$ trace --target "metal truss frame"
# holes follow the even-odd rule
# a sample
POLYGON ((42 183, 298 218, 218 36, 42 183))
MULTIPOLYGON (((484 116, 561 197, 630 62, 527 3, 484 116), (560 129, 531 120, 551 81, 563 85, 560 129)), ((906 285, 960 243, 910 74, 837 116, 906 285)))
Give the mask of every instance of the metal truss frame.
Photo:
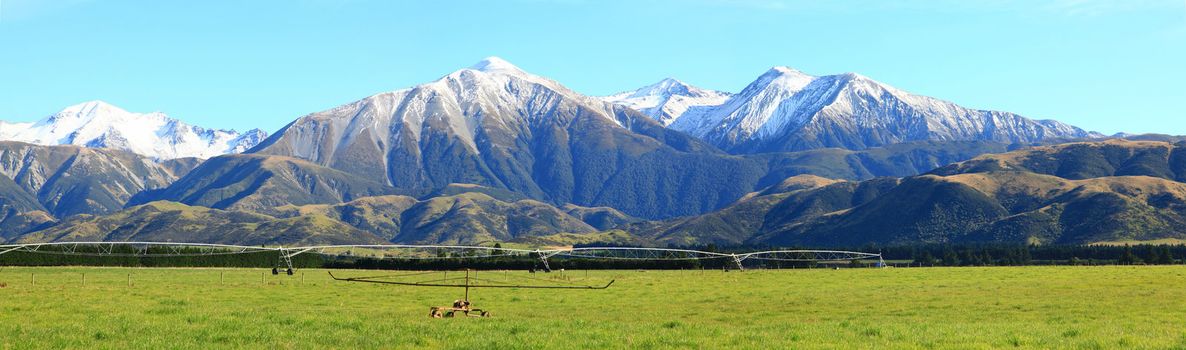
POLYGON ((703 251, 686 249, 633 247, 586 247, 539 249, 526 249, 455 245, 413 245, 391 244, 328 245, 286 247, 282 246, 250 246, 226 244, 172 242, 50 242, 44 243, 0 244, 0 255, 13 252, 83 256, 150 257, 182 257, 228 255, 264 252, 277 252, 279 256, 278 265, 287 265, 290 272, 292 268, 292 258, 301 254, 317 254, 329 256, 352 256, 382 259, 457 259, 486 258, 506 256, 527 256, 539 259, 545 268, 550 270, 548 262, 550 258, 566 258, 620 260, 640 260, 663 261, 725 259, 731 261, 735 268, 743 269, 743 262, 749 260, 796 262, 843 261, 875 259, 884 267, 881 254, 838 250, 774 250, 736 253, 703 251))

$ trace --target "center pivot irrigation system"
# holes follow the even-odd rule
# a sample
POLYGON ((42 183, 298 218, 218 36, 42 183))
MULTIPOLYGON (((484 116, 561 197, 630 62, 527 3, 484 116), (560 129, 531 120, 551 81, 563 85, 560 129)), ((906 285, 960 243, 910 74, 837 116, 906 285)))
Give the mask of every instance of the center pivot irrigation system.
POLYGON ((270 246, 254 246, 202 243, 158 242, 52 242, 44 243, 0 244, 0 255, 15 252, 56 255, 110 257, 185 257, 230 255, 269 252, 277 253, 277 274, 283 267, 290 275, 293 269, 293 258, 302 254, 315 254, 332 257, 350 257, 380 259, 422 260, 457 259, 478 259, 504 257, 528 257, 536 262, 536 269, 551 273, 550 259, 565 259, 660 261, 720 260, 739 270, 743 270, 745 261, 819 262, 831 261, 877 260, 880 267, 884 263, 881 254, 835 250, 774 250, 747 252, 714 252, 685 249, 634 247, 569 247, 538 249, 528 249, 455 245, 408 245, 392 244, 368 245, 270 246))
MULTIPOLYGON (((532 261, 530 272, 552 272, 551 260, 564 259, 647 261, 722 261, 724 266, 743 271, 745 261, 804 262, 832 262, 876 259, 876 266, 885 266, 881 254, 834 250, 774 250, 747 252, 715 252, 684 249, 633 247, 585 247, 530 249, 453 245, 358 245, 282 246, 253 246, 222 244, 159 242, 50 242, 0 245, 0 255, 16 252, 56 255, 104 257, 194 257, 262 253, 275 253, 277 257, 272 273, 293 275, 293 257, 304 254, 315 254, 332 257, 402 260, 438 260, 442 259, 473 260, 504 258, 528 259, 532 261)), ((478 272, 466 269, 465 275, 449 278, 447 270, 441 278, 431 277, 440 272, 418 272, 392 275, 347 277, 329 276, 338 281, 425 287, 456 287, 465 289, 465 298, 454 301, 452 307, 433 307, 430 312, 431 317, 452 317, 457 313, 479 317, 488 316, 490 312, 470 307, 469 288, 579 289, 586 290, 606 289, 613 284, 613 280, 603 285, 585 285, 557 279, 516 276, 514 282, 506 272, 503 279, 479 278, 478 272)))

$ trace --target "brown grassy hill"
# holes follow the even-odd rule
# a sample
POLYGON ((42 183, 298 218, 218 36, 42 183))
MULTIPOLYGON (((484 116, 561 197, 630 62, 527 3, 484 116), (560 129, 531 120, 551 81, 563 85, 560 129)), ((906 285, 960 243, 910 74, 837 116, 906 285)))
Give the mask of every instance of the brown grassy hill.
POLYGON ((230 211, 187 205, 171 202, 152 202, 102 216, 78 215, 56 226, 19 237, 18 242, 71 241, 147 241, 170 242, 200 242, 250 245, 273 244, 320 244, 381 243, 386 241, 370 233, 360 230, 328 217, 317 215, 307 215, 290 218, 279 218, 255 213, 230 211))
POLYGON ((407 196, 387 196, 367 197, 336 205, 315 205, 296 207, 286 207, 279 210, 285 216, 308 215, 321 215, 334 218, 359 229, 371 232, 392 242, 407 243, 477 244, 512 241, 528 237, 549 235, 561 233, 591 233, 597 230, 565 211, 537 201, 525 200, 510 202, 502 201, 480 192, 469 192, 448 196, 436 197, 420 201, 407 196))
POLYGON ((1186 159, 1178 145, 1163 142, 1110 140, 1038 147, 977 158, 938 169, 929 175, 858 182, 836 182, 804 177, 791 178, 718 211, 703 215, 632 227, 637 235, 677 244, 756 244, 833 246, 852 246, 872 243, 883 244, 965 242, 1013 242, 1037 244, 1073 244, 1186 238, 1186 184, 1175 181, 1186 167, 1186 159))
POLYGON ((289 157, 242 154, 220 156, 209 159, 183 177, 162 190, 142 193, 129 202, 129 206, 153 201, 164 200, 219 209, 271 213, 273 208, 289 205, 324 204, 340 203, 367 196, 398 194, 397 190, 384 184, 298 159, 289 157))

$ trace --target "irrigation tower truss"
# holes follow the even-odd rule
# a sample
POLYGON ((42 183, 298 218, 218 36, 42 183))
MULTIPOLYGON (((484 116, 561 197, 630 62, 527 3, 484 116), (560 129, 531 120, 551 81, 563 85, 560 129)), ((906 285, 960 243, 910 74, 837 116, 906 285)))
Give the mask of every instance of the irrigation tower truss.
POLYGON ((227 255, 268 252, 278 253, 278 263, 292 270, 292 258, 302 254, 315 254, 337 257, 358 257, 378 259, 474 259, 513 256, 529 257, 538 260, 545 270, 550 270, 549 259, 558 258, 571 258, 605 260, 669 261, 719 259, 730 262, 735 268, 742 269, 744 261, 819 262, 832 261, 877 260, 878 266, 885 266, 881 254, 838 250, 773 250, 746 252, 715 252, 685 249, 637 247, 586 247, 530 249, 456 245, 413 245, 389 244, 290 246, 251 246, 227 244, 164 242, 50 242, 44 243, 0 244, 0 255, 15 252, 80 256, 151 257, 185 257, 227 255))

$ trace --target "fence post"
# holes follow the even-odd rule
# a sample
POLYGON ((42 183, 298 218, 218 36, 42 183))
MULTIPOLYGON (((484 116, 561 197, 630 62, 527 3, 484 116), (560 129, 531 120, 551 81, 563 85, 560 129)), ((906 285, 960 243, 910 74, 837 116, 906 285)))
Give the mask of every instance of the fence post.
POLYGON ((86 274, 84 273, 82 273, 81 285, 84 286, 85 286, 86 280, 86 274))
POLYGON ((131 273, 128 273, 127 280, 127 286, 129 287, 133 286, 132 285, 131 273))
POLYGON ((224 277, 225 271, 220 271, 220 285, 224 285, 225 283, 224 277))
POLYGON ((32 286, 35 286, 36 284, 35 277, 35 273, 30 273, 31 277, 31 282, 32 286))

